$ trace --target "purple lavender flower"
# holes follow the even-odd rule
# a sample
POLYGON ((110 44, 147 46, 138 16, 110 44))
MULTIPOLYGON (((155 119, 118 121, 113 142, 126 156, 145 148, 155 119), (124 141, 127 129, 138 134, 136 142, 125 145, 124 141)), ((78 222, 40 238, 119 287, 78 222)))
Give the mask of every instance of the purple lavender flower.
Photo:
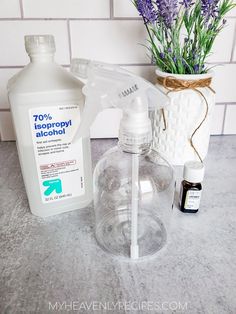
POLYGON ((213 26, 214 25, 210 24, 208 26, 208 30, 211 30, 213 26))
POLYGON ((194 0, 183 0, 179 3, 185 7, 185 9, 188 9, 186 10, 190 9, 190 7, 194 4, 194 0))
POLYGON ((199 64, 195 64, 194 67, 194 72, 197 73, 199 72, 199 64))
POLYGON ((167 28, 171 28, 175 20, 178 13, 178 0, 156 0, 156 2, 158 10, 158 17, 163 21, 167 28))
POLYGON ((150 23, 154 24, 157 20, 157 13, 153 5, 152 0, 136 0, 137 8, 139 12, 139 13, 143 18, 145 23, 150 23))
POLYGON ((206 25, 209 21, 212 16, 214 18, 218 16, 218 11, 219 13, 218 7, 220 0, 201 0, 201 10, 204 17, 204 18, 206 25))

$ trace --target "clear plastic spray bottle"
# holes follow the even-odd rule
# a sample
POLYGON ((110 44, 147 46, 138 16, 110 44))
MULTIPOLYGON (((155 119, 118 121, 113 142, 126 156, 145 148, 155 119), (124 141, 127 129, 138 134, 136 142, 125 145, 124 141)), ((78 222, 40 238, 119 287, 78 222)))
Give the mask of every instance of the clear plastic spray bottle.
POLYGON ((102 248, 116 256, 136 259, 152 255, 162 248, 166 242, 168 227, 172 209, 174 187, 173 170, 167 161, 155 151, 151 149, 152 137, 151 122, 149 118, 148 107, 153 109, 165 107, 169 102, 169 98, 148 82, 116 66, 79 59, 73 59, 71 67, 72 72, 78 77, 87 78, 87 83, 83 89, 86 99, 80 127, 77 135, 77 139, 88 134, 90 125, 100 111, 106 108, 122 108, 123 116, 120 123, 119 144, 104 154, 96 166, 94 173, 94 201, 96 224, 96 239, 102 248))

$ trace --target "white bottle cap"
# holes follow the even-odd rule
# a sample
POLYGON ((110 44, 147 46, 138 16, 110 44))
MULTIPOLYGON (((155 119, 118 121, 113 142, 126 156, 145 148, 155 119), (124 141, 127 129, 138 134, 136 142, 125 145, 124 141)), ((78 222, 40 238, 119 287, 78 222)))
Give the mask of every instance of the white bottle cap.
POLYGON ((24 37, 25 41, 25 48, 28 54, 47 53, 55 53, 56 49, 55 50, 55 45, 54 36, 52 35, 27 35, 24 37))
POLYGON ((186 162, 184 166, 184 171, 183 175, 184 179, 185 180, 192 183, 199 183, 203 181, 205 169, 203 163, 196 161, 188 161, 190 162, 186 162))

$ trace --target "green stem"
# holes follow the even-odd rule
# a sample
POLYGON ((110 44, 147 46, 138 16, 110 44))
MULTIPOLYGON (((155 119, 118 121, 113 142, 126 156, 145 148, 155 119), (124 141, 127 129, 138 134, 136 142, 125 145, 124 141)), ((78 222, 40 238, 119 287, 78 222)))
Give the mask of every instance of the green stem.
POLYGON ((149 36, 150 40, 152 44, 152 48, 154 48, 156 56, 157 57, 159 53, 159 52, 153 40, 152 36, 148 27, 146 23, 145 24, 145 20, 144 23, 149 36))

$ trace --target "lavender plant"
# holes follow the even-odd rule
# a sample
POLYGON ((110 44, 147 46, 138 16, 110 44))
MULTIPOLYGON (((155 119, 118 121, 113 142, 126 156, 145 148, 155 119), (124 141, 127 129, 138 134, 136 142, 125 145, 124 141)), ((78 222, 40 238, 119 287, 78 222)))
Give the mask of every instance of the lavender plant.
POLYGON ((199 74, 206 73, 209 69, 206 64, 207 57, 211 54, 214 41, 225 25, 226 23, 225 17, 228 12, 236 6, 235 1, 231 0, 138 0, 133 0, 134 4, 143 20, 148 33, 148 40, 149 44, 148 48, 151 52, 155 64, 163 71, 176 74, 199 74))

